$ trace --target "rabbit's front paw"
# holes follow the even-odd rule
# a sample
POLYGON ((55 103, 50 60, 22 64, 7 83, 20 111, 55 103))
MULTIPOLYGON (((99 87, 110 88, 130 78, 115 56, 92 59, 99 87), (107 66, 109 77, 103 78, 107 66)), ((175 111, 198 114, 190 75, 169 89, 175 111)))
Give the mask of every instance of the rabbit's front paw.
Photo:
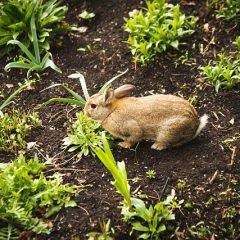
POLYGON ((118 144, 118 145, 124 148, 126 148, 130 149, 132 145, 132 143, 125 141, 121 142, 118 144))

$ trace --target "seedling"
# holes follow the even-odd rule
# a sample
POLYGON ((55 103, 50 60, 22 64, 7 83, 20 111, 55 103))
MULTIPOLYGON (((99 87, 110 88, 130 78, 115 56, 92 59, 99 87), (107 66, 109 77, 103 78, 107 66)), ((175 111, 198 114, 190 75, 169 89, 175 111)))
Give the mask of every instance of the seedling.
POLYGON ((101 232, 92 232, 87 234, 88 240, 113 240, 113 239, 112 235, 113 236, 115 232, 113 228, 110 227, 111 221, 109 218, 107 222, 103 221, 105 220, 101 221, 100 222, 100 226, 101 232))
POLYGON ((18 151, 19 150, 26 149, 27 145, 27 143, 25 139, 29 134, 32 129, 37 127, 41 125, 41 121, 39 118, 38 114, 34 112, 32 113, 21 113, 20 111, 16 110, 12 110, 11 113, 4 113, 0 114, 0 151, 8 152, 10 153, 14 153, 18 151))
POLYGON ((86 10, 85 10, 80 14, 78 15, 79 17, 85 20, 90 20, 95 17, 95 14, 93 13, 91 13, 86 10))
POLYGON ((156 171, 154 170, 148 170, 146 173, 147 178, 151 179, 155 179, 156 177, 156 171))
POLYGON ((217 18, 222 18, 226 20, 237 20, 238 15, 239 17, 240 9, 240 1, 238 0, 227 0, 229 1, 223 0, 211 0, 209 6, 209 7, 213 8, 215 5, 217 16, 217 18))

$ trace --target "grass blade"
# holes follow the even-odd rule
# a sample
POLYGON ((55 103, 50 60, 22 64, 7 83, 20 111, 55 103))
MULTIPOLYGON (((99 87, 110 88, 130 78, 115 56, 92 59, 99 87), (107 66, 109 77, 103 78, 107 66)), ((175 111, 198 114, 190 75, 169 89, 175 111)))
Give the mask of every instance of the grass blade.
POLYGON ((0 110, 1 112, 3 108, 4 108, 11 103, 11 101, 15 96, 23 91, 23 89, 28 87, 31 83, 32 82, 29 82, 21 86, 12 94, 0 105, 0 110))
POLYGON ((35 109, 39 109, 48 105, 52 104, 56 102, 65 103, 73 105, 77 105, 79 107, 83 108, 85 104, 86 103, 78 100, 77 100, 69 98, 53 98, 43 103, 36 107, 35 108, 35 109))
POLYGON ((37 64, 36 60, 34 56, 32 54, 27 48, 26 46, 19 41, 17 40, 11 40, 6 44, 13 44, 18 45, 20 49, 21 49, 24 54, 25 52, 25 54, 33 63, 37 64))
POLYGON ((111 79, 103 85, 103 86, 99 91, 99 93, 103 93, 104 91, 110 87, 111 87, 112 82, 113 82, 118 78, 125 74, 126 72, 127 74, 128 69, 127 69, 123 72, 122 72, 116 76, 111 79))
POLYGON ((35 56, 37 64, 40 65, 41 61, 40 59, 40 55, 38 41, 36 29, 35 20, 35 15, 33 14, 31 18, 30 26, 31 26, 32 39, 33 43, 35 56))
POLYGON ((83 92, 85 98, 87 101, 90 97, 87 89, 86 82, 84 77, 81 73, 77 72, 74 74, 72 74, 67 77, 70 78, 78 78, 80 82, 83 92))

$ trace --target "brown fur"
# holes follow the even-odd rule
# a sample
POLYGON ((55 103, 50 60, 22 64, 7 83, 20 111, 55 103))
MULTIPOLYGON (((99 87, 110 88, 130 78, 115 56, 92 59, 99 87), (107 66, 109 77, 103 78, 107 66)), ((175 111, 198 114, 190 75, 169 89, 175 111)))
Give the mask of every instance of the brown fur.
POLYGON ((114 91, 112 89, 108 89, 105 93, 93 95, 87 102, 84 109, 86 115, 98 121, 102 124, 103 128, 110 132, 111 134, 124 140, 120 145, 129 148, 137 142, 146 139, 156 142, 152 145, 152 148, 159 150, 165 149, 170 147, 179 146, 193 139, 194 138, 200 123, 200 121, 197 113, 193 106, 187 101, 179 97, 171 95, 165 95, 161 94, 142 97, 126 97, 133 89, 133 85, 124 85, 114 91), (118 93, 116 98, 114 93, 118 93))

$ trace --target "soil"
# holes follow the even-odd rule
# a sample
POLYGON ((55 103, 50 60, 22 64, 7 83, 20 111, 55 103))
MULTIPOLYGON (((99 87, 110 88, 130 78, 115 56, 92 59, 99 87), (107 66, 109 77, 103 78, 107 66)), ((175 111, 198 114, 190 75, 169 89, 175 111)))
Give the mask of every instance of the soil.
MULTIPOLYGON (((221 91, 217 94, 209 83, 205 82, 201 76, 199 67, 205 64, 224 48, 228 52, 236 50, 232 43, 240 33, 238 26, 233 22, 226 22, 216 19, 214 12, 206 7, 206 1, 169 1, 174 4, 180 2, 181 9, 184 13, 199 16, 196 32, 176 51, 171 51, 160 55, 146 67, 134 66, 131 54, 125 42, 128 35, 121 27, 129 12, 144 5, 143 1, 137 0, 107 0, 103 2, 98 0, 81 1, 75 0, 66 0, 62 3, 68 5, 69 9, 66 19, 68 23, 87 28, 86 32, 75 32, 56 38, 51 51, 57 64, 62 70, 62 74, 49 71, 42 74, 42 80, 38 82, 33 90, 23 92, 15 101, 15 108, 31 110, 36 106, 54 97, 68 97, 67 93, 60 87, 53 88, 43 91, 48 86, 58 83, 65 83, 74 90, 82 94, 79 82, 67 77, 78 70, 85 76, 90 94, 96 93, 105 82, 122 71, 129 70, 126 74, 113 83, 113 88, 118 87, 125 83, 130 83, 136 86, 135 96, 148 95, 152 93, 165 93, 172 94, 189 99, 197 99, 193 103, 200 115, 205 113, 209 115, 209 122, 206 128, 198 138, 181 147, 162 151, 155 151, 150 148, 151 143, 146 141, 141 142, 135 150, 128 150, 115 146, 112 151, 117 161, 125 160, 131 191, 137 194, 148 194, 147 202, 154 204, 159 198, 163 199, 174 189, 179 199, 184 199, 185 203, 190 203, 192 207, 188 209, 183 206, 181 211, 176 211, 176 224, 179 228, 178 233, 179 239, 240 239, 239 221, 240 207, 240 165, 239 142, 234 142, 230 145, 225 145, 223 141, 240 133, 240 97, 238 89, 221 91), (85 9, 97 15, 89 22, 80 20, 78 14, 85 9), (188 50, 191 66, 179 63, 176 68, 174 62, 188 50), (155 179, 149 179, 146 175, 147 170, 153 170, 157 173, 155 179), (177 187, 178 180, 185 180, 185 187, 181 191, 177 187), (89 45, 92 51, 83 52, 76 50, 89 45), (195 231, 199 234, 192 237, 188 230, 192 226, 195 231), (234 207, 236 214, 231 217, 226 214, 234 207), (201 236, 200 232, 204 230, 199 223, 205 226, 206 236, 201 236), (209 23, 209 32, 204 28, 205 23, 209 23), (233 187, 232 180, 237 180, 237 185, 233 187), (236 232, 231 231, 231 223, 236 232), (163 193, 165 182, 167 187, 163 193), (199 52, 202 45, 203 53, 199 52)), ((115 230, 115 239, 120 240, 136 239, 135 235, 129 236, 130 227, 122 221, 119 206, 122 199, 111 184, 112 177, 99 160, 91 156, 84 157, 79 161, 74 153, 69 153, 62 148, 62 140, 66 135, 70 120, 79 109, 73 109, 63 104, 54 104, 38 110, 44 126, 34 130, 28 138, 28 142, 36 142, 36 147, 27 152, 28 157, 37 152, 43 161, 52 161, 53 164, 48 166, 47 174, 52 174, 56 171, 62 173, 66 183, 79 185, 79 194, 75 199, 78 207, 63 209, 50 220, 53 226, 51 234, 47 236, 35 236, 40 240, 49 239, 53 240, 62 239, 67 240, 77 236, 81 239, 87 239, 86 234, 95 231, 100 231, 99 220, 111 219, 111 225, 115 230)), ((0 87, 7 95, 13 90, 8 88, 8 84, 16 85, 23 81, 26 73, 18 70, 12 70, 6 74, 3 69, 7 60, 2 58, 0 62, 1 71, 0 80, 0 87)), ((12 160, 15 156, 0 152, 0 158, 4 161, 12 160)))

